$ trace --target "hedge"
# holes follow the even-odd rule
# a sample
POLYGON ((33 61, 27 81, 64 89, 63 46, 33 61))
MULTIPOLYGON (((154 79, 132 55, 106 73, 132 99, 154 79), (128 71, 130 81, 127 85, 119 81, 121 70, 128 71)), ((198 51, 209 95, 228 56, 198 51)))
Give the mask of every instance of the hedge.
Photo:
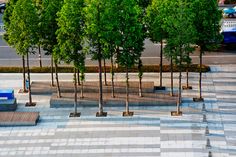
MULTIPOLYGON (((22 67, 0 67, 0 73, 21 73, 22 71, 22 67)), ((43 68, 37 67, 31 67, 30 70, 30 72, 35 73, 50 73, 51 71, 51 67, 41 67, 43 68)), ((142 69, 143 69, 143 72, 159 72, 159 65, 144 65, 142 69)), ((73 67, 69 66, 59 66, 58 68, 58 72, 61 73, 73 73, 73 67)), ((197 64, 193 64, 189 66, 189 72, 199 72, 200 68, 201 67, 197 64)), ((96 66, 87 66, 86 69, 86 73, 94 73, 98 72, 98 67, 96 66)), ((202 72, 209 72, 210 70, 209 66, 205 65, 202 65, 202 72)), ((163 72, 170 72, 170 66, 168 65, 163 65, 163 72)), ((125 68, 119 67, 118 68, 114 68, 115 72, 125 72, 125 68)), ((138 72, 137 67, 134 67, 130 69, 129 72, 138 72)), ((174 72, 178 72, 179 70, 177 66, 174 66, 173 69, 174 72)), ((110 72, 110 66, 107 66, 106 69, 107 72, 110 72)), ((186 71, 186 66, 184 66, 182 71, 186 71)))

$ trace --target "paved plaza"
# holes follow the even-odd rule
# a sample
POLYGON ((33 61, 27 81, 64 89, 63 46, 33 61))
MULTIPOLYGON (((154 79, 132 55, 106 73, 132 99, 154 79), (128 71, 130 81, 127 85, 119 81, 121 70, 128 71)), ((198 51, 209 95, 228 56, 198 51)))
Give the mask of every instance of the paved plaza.
MULTIPOLYGON (((179 117, 171 117, 169 113, 177 108, 169 106, 144 107, 131 107, 130 110, 135 112, 133 117, 121 117, 124 107, 115 107, 103 108, 108 112, 108 116, 104 118, 94 116, 98 108, 79 107, 78 109, 81 113, 81 117, 77 118, 69 118, 69 113, 73 111, 73 108, 49 108, 50 95, 33 95, 33 101, 37 102, 36 107, 25 107, 24 105, 28 98, 26 94, 18 94, 17 92, 21 87, 21 83, 22 74, 0 74, 0 88, 14 88, 18 103, 17 111, 40 111, 40 118, 37 126, 23 127, 0 127, 0 155, 5 157, 10 156, 22 157, 26 156, 35 157, 117 157, 201 157, 207 157, 211 155, 214 157, 236 157, 236 65, 211 65, 211 72, 203 73, 203 91, 204 103, 197 103, 192 101, 192 98, 197 96, 198 84, 198 73, 190 73, 190 83, 193 87, 193 90, 183 91, 183 102, 181 108, 183 112, 183 116, 179 117), (206 128, 210 129, 208 133, 206 128)), ((145 73, 143 81, 155 81, 154 83, 158 85, 158 73, 145 73)), ((43 81, 47 81, 51 78, 49 74, 32 74, 32 80, 43 81)), ((72 74, 59 74, 60 80, 72 80, 72 74)), ((164 86, 170 86, 169 73, 164 73, 164 86)), ((87 74, 85 79, 91 81, 96 79, 95 74, 87 74)), ((124 74, 116 75, 116 80, 120 80, 124 79, 124 74)), ((136 74, 131 74, 130 80, 137 79, 136 74)), ((177 81, 177 72, 175 75, 175 84, 177 88, 177 81)), ((185 83, 185 74, 183 74, 183 80, 185 83)))

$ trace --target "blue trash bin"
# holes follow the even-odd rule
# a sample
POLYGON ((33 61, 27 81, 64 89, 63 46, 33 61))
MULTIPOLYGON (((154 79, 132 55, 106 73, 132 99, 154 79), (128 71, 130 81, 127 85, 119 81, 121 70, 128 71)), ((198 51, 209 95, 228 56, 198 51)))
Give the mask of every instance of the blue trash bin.
POLYGON ((29 88, 29 80, 27 78, 25 83, 26 87, 27 91, 29 88))

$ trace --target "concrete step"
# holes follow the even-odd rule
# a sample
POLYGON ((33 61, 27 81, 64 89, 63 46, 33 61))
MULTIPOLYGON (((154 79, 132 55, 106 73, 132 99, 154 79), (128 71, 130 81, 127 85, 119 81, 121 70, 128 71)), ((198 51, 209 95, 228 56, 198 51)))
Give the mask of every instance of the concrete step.
MULTIPOLYGON (((143 93, 143 97, 139 97, 138 93, 130 93, 129 98, 129 105, 132 106, 176 106, 177 98, 178 97, 172 97, 167 94, 153 93, 143 93)), ((69 107, 73 107, 74 105, 74 93, 62 93, 62 97, 58 98, 56 93, 53 93, 53 94, 50 100, 50 107, 52 108, 69 107)), ((103 93, 104 108, 105 107, 121 107, 125 106, 126 98, 126 94, 124 93, 116 93, 114 98, 111 97, 111 93, 103 93)), ((84 93, 84 98, 82 99, 79 98, 80 94, 76 95, 78 96, 78 106, 83 107, 96 107, 98 106, 99 94, 97 93, 84 93)))

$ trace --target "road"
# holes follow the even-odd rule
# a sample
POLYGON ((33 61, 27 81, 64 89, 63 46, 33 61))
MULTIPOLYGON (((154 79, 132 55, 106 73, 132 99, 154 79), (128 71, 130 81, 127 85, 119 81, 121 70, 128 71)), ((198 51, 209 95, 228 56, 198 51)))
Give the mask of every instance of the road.
MULTIPOLYGON (((7 45, 7 44, 2 38, 2 36, 0 36, 0 66, 21 66, 22 62, 21 61, 21 57, 16 53, 15 49, 7 45)), ((206 52, 204 56, 203 57, 203 63, 206 64, 236 64, 236 50, 234 49, 232 50, 225 51, 219 52, 206 52)), ((158 64, 160 59, 159 56, 160 48, 160 44, 155 44, 150 41, 150 40, 146 39, 145 42, 145 48, 143 52, 142 51, 142 56, 143 64, 158 64)), ((37 53, 33 55, 30 55, 30 65, 33 66, 39 66, 39 64, 38 53, 37 53)), ((51 65, 50 64, 50 56, 47 56, 42 53, 42 60, 43 66, 51 65)), ((194 63, 198 63, 199 61, 199 52, 197 51, 191 55, 192 61, 194 63)), ((91 57, 87 55, 86 64, 87 65, 97 65, 97 61, 91 61, 91 57)), ((168 60, 164 58, 164 64, 168 64, 169 62, 168 60)), ((2 22, 2 14, 0 14, 0 25, 2 22)))
MULTIPOLYGON (((236 64, 236 51, 232 50, 231 51, 223 52, 206 52, 206 53, 203 57, 203 63, 206 64, 236 64)), ((21 56, 17 55, 15 50, 7 45, 7 44, 4 40, 0 39, 0 66, 21 66, 21 56)), ((144 64, 157 64, 159 63, 159 59, 160 45, 158 44, 154 44, 150 41, 149 40, 145 40, 145 49, 142 54, 142 59, 144 64)), ((39 64, 38 54, 33 54, 35 55, 30 55, 30 65, 33 66, 38 66, 39 64)), ((45 56, 47 55, 42 54, 42 58, 43 66, 51 64, 50 63, 50 56, 45 56)), ((198 58, 199 53, 196 51, 191 56, 193 64, 194 63, 198 63, 199 61, 199 56, 198 58)), ((95 65, 98 63, 95 61, 91 61, 91 59, 89 55, 86 60, 86 65, 95 65)), ((170 62, 166 59, 164 59, 164 63, 167 64, 170 62)))

